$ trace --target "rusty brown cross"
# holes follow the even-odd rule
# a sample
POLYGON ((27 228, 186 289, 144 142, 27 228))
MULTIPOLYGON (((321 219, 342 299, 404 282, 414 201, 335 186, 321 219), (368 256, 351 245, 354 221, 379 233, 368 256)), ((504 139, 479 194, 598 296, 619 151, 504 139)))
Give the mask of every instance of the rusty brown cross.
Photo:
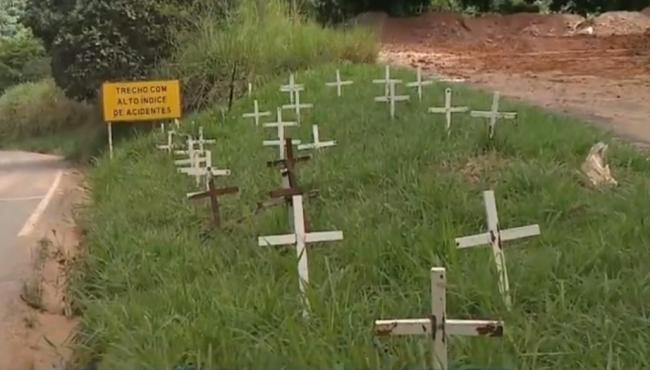
POLYGON ((283 189, 289 189, 298 188, 296 172, 296 164, 300 162, 304 162, 311 159, 310 155, 305 156, 295 157, 293 151, 293 142, 291 138, 285 138, 284 151, 285 149, 285 159, 276 160, 267 162, 268 167, 281 166, 283 179, 283 189))
POLYGON ((235 194, 239 193, 239 188, 237 187, 216 188, 214 177, 209 176, 208 181, 208 190, 201 192, 191 193, 187 195, 187 199, 193 200, 206 198, 210 198, 214 226, 218 228, 221 226, 220 208, 219 197, 225 195, 231 194, 235 194))

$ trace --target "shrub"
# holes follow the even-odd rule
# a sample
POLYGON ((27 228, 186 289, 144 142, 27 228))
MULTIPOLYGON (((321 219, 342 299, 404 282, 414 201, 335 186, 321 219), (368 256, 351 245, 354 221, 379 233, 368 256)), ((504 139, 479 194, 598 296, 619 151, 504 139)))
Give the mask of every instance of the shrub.
POLYGON ((49 71, 48 60, 42 45, 40 41, 34 38, 32 34, 28 30, 24 30, 10 38, 0 38, 0 94, 7 88, 18 83, 36 81, 44 78, 49 75, 49 71))
POLYGON ((97 121, 97 110, 91 106, 68 99, 61 90, 57 88, 52 80, 50 79, 34 83, 25 83, 9 88, 0 98, 0 137, 1 141, 22 138, 49 135, 65 130, 81 126, 85 123, 97 121))
POLYGON ((316 23, 296 15, 290 16, 286 3, 276 0, 263 1, 243 0, 225 19, 213 14, 200 18, 189 32, 179 37, 176 42, 176 49, 171 59, 161 67, 160 75, 182 78, 185 104, 191 109, 201 108, 215 102, 229 100, 231 93, 243 92, 247 81, 254 78, 260 80, 290 71, 333 62, 373 62, 378 52, 377 40, 368 29, 348 29, 344 31, 322 27, 316 23))
POLYGON ((96 97, 100 84, 106 80, 142 78, 149 75, 151 69, 160 58, 164 58, 170 49, 169 40, 175 32, 177 22, 187 17, 185 10, 193 2, 180 0, 31 0, 25 20, 37 36, 43 39, 46 48, 52 59, 52 73, 57 84, 65 91, 68 96, 80 99, 92 99, 96 97))

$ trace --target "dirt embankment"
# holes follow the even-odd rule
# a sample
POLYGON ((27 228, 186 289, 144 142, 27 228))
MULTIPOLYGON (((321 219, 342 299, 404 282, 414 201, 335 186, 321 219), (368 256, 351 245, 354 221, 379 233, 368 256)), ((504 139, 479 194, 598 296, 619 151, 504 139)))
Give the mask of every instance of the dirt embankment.
POLYGON ((388 18, 383 21, 381 60, 390 63, 421 67, 435 74, 464 78, 479 86, 499 90, 504 94, 560 111, 574 113, 613 129, 620 135, 632 140, 650 143, 650 128, 647 124, 650 108, 646 103, 650 98, 650 18, 641 12, 608 12, 590 20, 577 15, 557 14, 548 15, 528 13, 508 15, 489 14, 478 17, 472 17, 450 13, 431 13, 411 18, 388 18))

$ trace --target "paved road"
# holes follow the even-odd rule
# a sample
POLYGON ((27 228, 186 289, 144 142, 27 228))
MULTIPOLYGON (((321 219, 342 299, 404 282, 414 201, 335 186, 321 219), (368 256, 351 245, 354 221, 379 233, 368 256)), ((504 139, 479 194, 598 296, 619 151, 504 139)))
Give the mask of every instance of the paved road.
MULTIPOLYGON (((0 151, 0 347, 4 347, 3 342, 9 340, 7 326, 12 319, 19 301, 23 280, 30 271, 32 248, 39 236, 34 233, 34 226, 47 207, 49 200, 53 197, 63 172, 64 163, 59 157, 29 153, 0 151)), ((0 348, 0 361, 2 358, 2 348, 0 348)))

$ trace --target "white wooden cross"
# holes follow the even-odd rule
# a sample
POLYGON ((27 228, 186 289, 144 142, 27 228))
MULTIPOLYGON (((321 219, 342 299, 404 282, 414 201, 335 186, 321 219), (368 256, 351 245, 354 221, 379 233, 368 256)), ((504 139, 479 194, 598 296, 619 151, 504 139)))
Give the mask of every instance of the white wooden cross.
POLYGON ((385 69, 385 76, 383 80, 379 79, 373 80, 374 85, 375 84, 384 84, 385 88, 385 91, 384 96, 387 97, 389 96, 390 84, 392 82, 398 83, 402 83, 402 80, 392 79, 391 78, 390 66, 386 64, 385 69))
POLYGON ((448 370, 448 336, 457 336, 503 337, 504 327, 502 321, 486 320, 466 320, 448 319, 446 313, 446 268, 434 267, 431 271, 431 287, 432 313, 429 318, 388 320, 378 320, 373 324, 376 336, 409 336, 418 335, 427 336, 433 340, 433 369, 448 370))
POLYGON ((309 302, 306 295, 306 288, 309 283, 308 258, 306 244, 343 240, 343 234, 341 231, 313 232, 307 233, 305 229, 303 202, 303 195, 295 195, 292 197, 293 211, 293 222, 295 231, 291 234, 272 236, 263 236, 258 238, 259 246, 274 246, 295 245, 298 261, 299 288, 302 296, 304 305, 303 312, 303 317, 309 318, 309 302))
POLYGON ((499 223, 494 192, 490 190, 483 193, 487 219, 488 232, 484 233, 455 239, 458 248, 461 249, 483 246, 491 246, 493 253, 497 271, 499 275, 499 290, 503 297, 507 308, 510 310, 512 303, 509 286, 505 255, 502 242, 541 235, 539 224, 501 230, 499 223))
POLYGON ((243 114, 244 119, 245 118, 253 118, 256 126, 259 126, 261 116, 262 117, 267 116, 271 116, 271 112, 269 111, 261 112, 259 111, 259 107, 258 100, 254 100, 254 112, 252 113, 247 113, 243 114))
POLYGON ((469 107, 464 106, 460 107, 452 107, 452 91, 449 87, 445 91, 445 107, 443 108, 434 107, 429 109, 429 113, 444 113, 446 116, 446 129, 449 136, 450 133, 452 118, 452 113, 465 113, 469 111, 469 107))
MULTIPOLYGON (((264 127, 277 127, 278 133, 278 140, 267 140, 263 141, 263 146, 279 146, 280 159, 285 159, 285 151, 284 147, 285 143, 285 127, 298 126, 297 122, 287 122, 283 121, 282 112, 282 108, 277 108, 277 120, 278 121, 264 124, 264 127)), ((302 142, 299 140, 292 140, 293 145, 298 145, 302 142)))
POLYGON ((293 109, 295 112, 297 120, 297 122, 300 126, 301 120, 301 109, 308 109, 313 108, 313 104, 301 104, 300 99, 300 92, 304 90, 305 89, 297 89, 294 93, 294 100, 292 104, 284 105, 283 104, 282 109, 293 109))
POLYGON ((384 97, 375 97, 375 102, 386 102, 390 103, 390 111, 391 119, 394 119, 395 115, 396 102, 402 101, 406 101, 410 100, 410 96, 406 95, 400 96, 395 95, 395 86, 398 81, 396 80, 390 80, 389 85, 390 86, 388 95, 384 97))
POLYGON ((337 89, 337 96, 340 97, 342 96, 342 87, 346 85, 351 85, 355 82, 351 81, 342 81, 341 78, 340 71, 338 68, 336 71, 336 81, 334 82, 330 82, 326 83, 326 86, 334 87, 334 85, 337 89))
POLYGON ((173 138, 177 131, 173 130, 169 130, 168 132, 167 130, 167 144, 165 145, 158 145, 157 148, 161 150, 165 150, 169 153, 171 154, 173 150, 174 147, 173 138))
POLYGON ((320 141, 318 125, 312 125, 312 130, 314 142, 309 144, 303 144, 298 146, 298 150, 313 149, 319 150, 322 148, 334 146, 336 145, 336 141, 326 141, 324 142, 320 141))
POLYGON ((282 85, 280 89, 281 92, 288 92, 290 95, 290 103, 294 105, 294 96, 295 92, 300 90, 304 90, 304 85, 298 84, 295 83, 295 77, 293 73, 291 73, 290 76, 288 85, 282 85))
POLYGON ((512 120, 517 118, 517 112, 498 112, 499 107, 500 93, 496 91, 493 96, 493 100, 492 104, 491 111, 471 111, 471 116, 477 118, 490 118, 489 127, 489 137, 493 138, 496 126, 497 119, 503 119, 512 120))
POLYGON ((409 87, 416 87, 418 92, 419 101, 422 101, 423 89, 424 86, 428 86, 433 84, 433 80, 422 80, 422 73, 421 68, 422 67, 418 66, 417 71, 417 79, 415 82, 407 83, 406 86, 409 87))
POLYGON ((249 82, 248 85, 248 97, 251 97, 252 95, 252 83, 249 82))
POLYGON ((212 168, 212 152, 205 149, 203 158, 196 151, 191 159, 190 167, 184 167, 177 170, 179 173, 183 173, 195 177, 197 186, 199 186, 202 178, 206 178, 210 175, 215 177, 218 176, 230 176, 231 171, 227 169, 223 170, 212 168), (205 164, 205 166, 201 166, 201 164, 205 164))

